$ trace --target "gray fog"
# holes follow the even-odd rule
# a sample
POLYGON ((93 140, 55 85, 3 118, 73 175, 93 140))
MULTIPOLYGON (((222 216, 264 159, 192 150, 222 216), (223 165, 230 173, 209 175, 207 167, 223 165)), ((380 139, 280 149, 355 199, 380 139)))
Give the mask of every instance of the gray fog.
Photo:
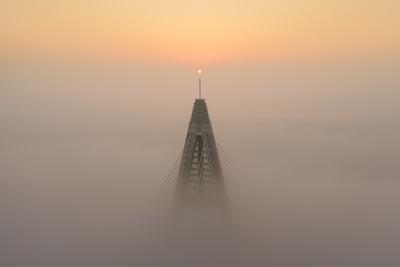
MULTIPOLYGON (((183 146, 192 105, 196 96, 197 76, 192 68, 178 65, 129 63, 113 64, 75 62, 2 62, 0 75, 0 265, 6 267, 44 266, 71 267, 111 266, 222 266, 302 266, 367 267, 400 265, 400 144, 399 140, 400 124, 400 66, 398 61, 381 59, 362 62, 329 62, 246 64, 212 66, 204 70, 203 87, 217 141, 231 157, 234 166, 226 166, 225 176, 232 218, 228 238, 218 229, 180 239, 166 227, 161 215, 155 216, 161 204, 157 196, 163 186, 174 187, 163 182, 183 146)), ((179 219, 174 226, 179 230, 179 219)))

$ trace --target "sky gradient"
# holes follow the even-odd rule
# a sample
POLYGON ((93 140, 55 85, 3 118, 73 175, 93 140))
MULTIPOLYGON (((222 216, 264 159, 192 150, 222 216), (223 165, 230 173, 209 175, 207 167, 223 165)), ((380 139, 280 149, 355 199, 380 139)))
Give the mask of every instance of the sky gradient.
POLYGON ((263 1, 195 1, 104 1, 25 1, 2 2, 0 12, 0 55, 11 57, 88 58, 114 60, 145 61, 158 61, 196 65, 237 61, 266 61, 288 59, 373 57, 398 55, 400 40, 400 18, 395 14, 400 8, 399 2, 394 0, 342 1, 313 1, 309 0, 263 1))
MULTIPOLYGON (((240 168, 240 175, 226 175, 227 192, 234 220, 252 261, 260 264, 235 264, 241 266, 400 267, 400 194, 400 120, 400 32, 399 0, 313 1, 309 0, 233 1, 73 1, 16 0, 0 2, 0 266, 37 267, 72 266, 76 267, 145 266, 135 263, 142 257, 150 257, 165 264, 149 238, 155 232, 148 227, 149 213, 156 204, 155 199, 183 146, 193 101, 197 94, 197 68, 203 68, 202 95, 206 98, 216 140, 240 168), (141 254, 143 242, 149 244, 151 249, 141 254)), ((214 260, 198 253, 205 260, 214 260)), ((175 246, 165 246, 168 252, 175 246)))

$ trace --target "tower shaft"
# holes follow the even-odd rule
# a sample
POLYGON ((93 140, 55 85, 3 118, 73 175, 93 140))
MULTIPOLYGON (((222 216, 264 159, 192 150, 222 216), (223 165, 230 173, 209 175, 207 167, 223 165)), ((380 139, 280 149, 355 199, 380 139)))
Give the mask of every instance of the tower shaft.
POLYGON ((185 207, 206 208, 210 208, 218 206, 223 201, 225 194, 222 170, 212 127, 209 117, 206 103, 204 99, 196 99, 194 105, 187 133, 180 165, 176 187, 176 194, 178 205, 185 207))

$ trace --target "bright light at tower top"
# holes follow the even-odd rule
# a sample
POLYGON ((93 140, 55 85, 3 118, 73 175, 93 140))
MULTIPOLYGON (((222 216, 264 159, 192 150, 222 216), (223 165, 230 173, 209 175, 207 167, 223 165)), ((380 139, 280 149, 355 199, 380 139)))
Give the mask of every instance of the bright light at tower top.
POLYGON ((200 75, 202 74, 202 70, 200 69, 196 72, 200 75))

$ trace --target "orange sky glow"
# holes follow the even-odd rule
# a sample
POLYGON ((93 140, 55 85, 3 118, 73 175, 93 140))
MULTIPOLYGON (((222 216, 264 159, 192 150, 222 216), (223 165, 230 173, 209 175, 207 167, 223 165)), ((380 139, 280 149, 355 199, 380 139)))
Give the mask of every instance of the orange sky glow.
POLYGON ((244 1, 162 1, 158 0, 140 1, 44 1, 19 1, 4 2, 0 11, 0 55, 11 57, 15 56, 85 57, 153 61, 163 61, 193 65, 201 65, 225 62, 295 58, 348 56, 352 55, 397 54, 400 50, 400 19, 396 12, 400 7, 399 2, 390 0, 348 1, 313 1, 309 0, 265 1, 258 0, 244 1))

